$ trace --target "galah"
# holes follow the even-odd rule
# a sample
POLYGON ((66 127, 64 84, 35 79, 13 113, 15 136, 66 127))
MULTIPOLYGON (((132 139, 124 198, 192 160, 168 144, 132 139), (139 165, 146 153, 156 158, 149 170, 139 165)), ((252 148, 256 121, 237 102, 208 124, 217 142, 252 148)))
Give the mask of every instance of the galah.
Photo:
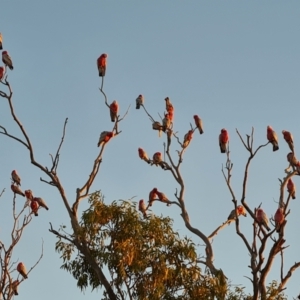
POLYGON ((274 217, 276 232, 280 232, 281 225, 282 225, 285 219, 284 212, 283 213, 283 208, 278 208, 274 216, 274 217))
POLYGON ((173 122, 174 116, 174 111, 169 111, 168 114, 168 118, 169 118, 171 122, 173 122))
POLYGON ((152 203, 156 200, 157 196, 157 188, 154 188, 150 191, 149 196, 149 206, 152 206, 152 203))
POLYGON ((33 200, 32 202, 31 200, 30 206, 32 210, 32 211, 36 217, 37 216, 38 216, 39 203, 37 201, 33 200))
POLYGON ((238 216, 242 215, 246 217, 247 216, 246 211, 244 207, 245 206, 240 205, 238 207, 237 205, 236 211, 236 215, 235 213, 235 209, 233 209, 228 217, 228 221, 232 221, 235 220, 237 214, 237 216, 238 216))
POLYGON ((287 160, 290 164, 291 166, 295 166, 296 168, 296 166, 298 162, 298 161, 294 153, 292 152, 291 152, 287 154, 287 160))
POLYGON ((28 278, 27 273, 27 271, 25 266, 21 261, 17 266, 17 271, 21 274, 24 279, 27 279, 28 278))
POLYGON ((157 166, 159 165, 162 166, 161 164, 162 162, 162 156, 161 152, 156 152, 155 154, 154 152, 153 159, 153 164, 157 166))
POLYGON ((149 164, 150 164, 150 160, 147 154, 142 148, 138 148, 138 153, 140 158, 145 161, 149 164))
POLYGON ((146 212, 147 208, 145 203, 143 199, 142 198, 139 202, 139 211, 141 211, 145 219, 147 217, 147 213, 146 212))
POLYGON ((32 201, 34 197, 33 198, 33 194, 31 190, 25 190, 25 195, 28 201, 32 201))
POLYGON ((297 172, 298 170, 298 175, 300 175, 300 161, 297 161, 296 165, 295 165, 297 172))
POLYGON ((106 72, 106 60, 108 56, 107 54, 102 54, 97 60, 97 65, 99 73, 100 78, 101 77, 104 77, 106 72))
POLYGON ((118 114, 119 108, 118 102, 115 100, 110 104, 109 108, 110 106, 110 113, 111 121, 114 122, 115 122, 116 118, 118 114))
POLYGON ((114 135, 114 133, 112 132, 107 131, 103 131, 100 135, 99 141, 97 145, 98 145, 99 148, 102 143, 104 144, 108 142, 114 135))
POLYGON ((169 112, 173 112, 174 108, 169 98, 170 97, 166 97, 165 99, 166 105, 166 111, 169 112))
POLYGON ((140 109, 140 106, 144 104, 144 99, 143 95, 140 94, 136 99, 136 109, 140 109))
POLYGON ((193 130, 190 130, 185 134, 182 147, 185 148, 187 147, 192 139, 193 134, 193 130))
POLYGON ((40 197, 37 197, 33 198, 33 200, 34 201, 38 202, 39 206, 45 208, 46 210, 50 210, 49 209, 45 201, 46 200, 44 200, 40 197))
POLYGON ((164 193, 157 191, 156 192, 156 193, 158 197, 158 199, 162 202, 167 204, 167 206, 170 206, 170 202, 164 193))
POLYGON ((3 37, 1 32, 0 34, 0 50, 4 49, 3 48, 3 37))
POLYGON ((291 199, 296 199, 296 187, 291 178, 290 177, 287 183, 287 190, 291 196, 293 198, 291 199))
POLYGON ((5 72, 5 69, 2 65, 0 68, 0 80, 2 80, 4 76, 5 72))
POLYGON ((13 65, 12 60, 7 51, 3 51, 2 54, 2 59, 3 63, 7 66, 12 70, 13 70, 13 65))
POLYGON ((159 137, 161 137, 161 134, 163 127, 160 122, 156 121, 152 124, 152 129, 154 130, 158 130, 159 132, 159 137))
POLYGON ((195 124, 198 129, 201 135, 202 134, 204 133, 203 127, 203 123, 201 119, 200 119, 198 115, 194 115, 195 124))
POLYGON ((229 140, 229 135, 226 129, 223 128, 221 131, 220 135, 219 136, 219 144, 221 153, 226 153, 227 149, 227 145, 229 140))
POLYGON ((14 295, 18 295, 18 287, 19 283, 20 283, 18 279, 16 280, 14 280, 11 284, 11 288, 14 294, 14 295))
POLYGON ((278 138, 276 133, 272 128, 271 126, 267 126, 267 138, 269 142, 273 145, 273 151, 277 151, 279 148, 278 142, 278 138))
POLYGON ((12 184, 11 186, 11 190, 15 193, 13 194, 18 194, 24 197, 25 197, 25 195, 22 191, 19 186, 12 184))
POLYGON ((13 170, 11 174, 13 182, 16 183, 16 184, 21 186, 21 180, 19 176, 20 175, 18 175, 16 170, 13 170))
POLYGON ((164 119, 162 120, 163 126, 163 128, 162 128, 164 132, 171 126, 171 120, 169 114, 170 113, 166 113, 164 119))
POLYGON ((294 146, 293 139, 293 135, 288 131, 283 130, 282 132, 283 136, 289 147, 292 152, 294 153, 294 146))
POLYGON ((270 230, 270 229, 268 225, 269 223, 268 217, 267 216, 263 210, 264 209, 258 208, 256 211, 256 218, 259 224, 263 225, 269 232, 270 230))

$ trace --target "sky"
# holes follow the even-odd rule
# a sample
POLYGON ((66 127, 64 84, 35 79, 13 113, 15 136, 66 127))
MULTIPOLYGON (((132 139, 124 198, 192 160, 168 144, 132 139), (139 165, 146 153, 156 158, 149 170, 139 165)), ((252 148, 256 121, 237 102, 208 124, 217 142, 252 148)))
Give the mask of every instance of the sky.
MULTIPOLYGON (((51 166, 50 153, 55 154, 61 138, 64 121, 68 118, 65 140, 61 152, 58 174, 71 204, 75 198, 76 188, 81 187, 87 179, 99 150, 97 143, 101 132, 113 129, 103 97, 99 91, 100 83, 95 60, 103 53, 108 53, 108 65, 103 87, 109 101, 118 100, 122 116, 130 106, 129 113, 119 126, 123 132, 107 145, 99 173, 92 187, 92 191, 101 190, 107 203, 120 199, 147 199, 150 190, 155 186, 173 200, 177 185, 170 173, 145 163, 138 158, 137 149, 141 146, 151 157, 154 152, 163 151, 164 136, 159 138, 144 110, 135 110, 135 99, 140 94, 144 95, 146 108, 155 119, 164 113, 166 96, 170 98, 175 108, 174 129, 181 139, 189 129, 195 113, 203 119, 205 133, 201 136, 196 132, 184 156, 182 171, 186 187, 185 200, 192 225, 208 235, 226 220, 233 207, 232 199, 220 169, 226 162, 226 156, 221 154, 218 145, 218 136, 222 128, 226 128, 230 136, 230 149, 233 166, 232 185, 237 198, 241 198, 243 174, 248 155, 236 132, 237 128, 244 138, 254 128, 254 147, 266 143, 266 128, 270 124, 278 134, 280 150, 273 153, 271 144, 259 151, 250 167, 246 201, 252 210, 261 204, 270 218, 276 212, 279 195, 279 178, 285 177, 284 170, 288 165, 286 158, 289 149, 280 132, 284 129, 293 132, 296 155, 300 145, 298 132, 300 49, 299 33, 300 21, 300 3, 296 1, 116 1, 29 1, 23 2, 1 1, 0 31, 3 35, 3 45, 13 60, 14 70, 7 73, 14 93, 13 102, 16 113, 31 139, 37 161, 46 166, 51 166)), ((20 299, 30 299, 38 297, 45 299, 100 299, 101 292, 88 289, 81 294, 72 275, 60 269, 62 262, 55 250, 56 237, 48 231, 50 221, 57 230, 61 224, 69 225, 69 219, 59 194, 56 189, 40 181, 40 177, 46 178, 38 169, 31 165, 28 152, 22 145, 1 135, 0 162, 0 189, 6 188, 1 200, 0 227, 0 239, 7 242, 10 236, 12 197, 10 175, 15 168, 22 178, 22 187, 45 199, 51 210, 41 211, 26 230, 13 256, 14 260, 23 261, 29 269, 39 257, 43 239, 44 243, 43 259, 20 288, 20 299)), ((233 284, 241 284, 251 293, 250 281, 244 276, 252 276, 248 267, 250 258, 242 241, 237 235, 233 224, 220 231, 213 241, 215 266, 222 269, 233 284)), ((286 243, 284 271, 300 259, 300 243, 298 237, 299 219, 296 212, 300 209, 299 198, 291 202, 285 235, 286 243)), ((152 209, 153 214, 168 216, 174 219, 174 228, 182 235, 191 236, 198 245, 198 254, 205 253, 203 242, 186 230, 177 206, 167 207, 156 202, 152 209)), ((21 139, 21 132, 11 118, 6 100, 0 99, 0 124, 21 139)), ((299 294, 299 269, 286 286, 289 299, 299 294)), ((240 228, 251 243, 253 222, 249 216, 240 220, 240 228)), ((280 278, 280 264, 277 257, 267 281, 280 278)), ((180 145, 172 140, 172 154, 175 159, 180 145)), ((18 197, 18 207, 22 207, 24 200, 18 197)), ((86 200, 79 209, 86 209, 86 200)), ((299 185, 299 179, 294 177, 295 184, 299 185)))

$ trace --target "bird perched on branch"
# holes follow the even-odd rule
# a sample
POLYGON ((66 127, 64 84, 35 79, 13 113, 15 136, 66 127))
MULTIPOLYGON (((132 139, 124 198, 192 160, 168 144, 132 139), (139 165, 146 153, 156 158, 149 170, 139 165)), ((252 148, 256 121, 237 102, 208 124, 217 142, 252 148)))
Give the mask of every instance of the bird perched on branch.
POLYGON ((200 134, 203 134, 204 132, 203 127, 203 123, 201 119, 200 119, 198 115, 194 115, 193 117, 195 122, 195 124, 198 129, 200 134))
POLYGON ((157 196, 156 191, 157 193, 157 188, 154 188, 150 191, 149 196, 149 206, 152 206, 152 203, 156 200, 157 196))
POLYGON ((291 152, 287 154, 287 160, 290 164, 291 166, 296 167, 296 166, 298 162, 298 161, 294 153, 292 152, 291 152))
POLYGON ((283 136, 289 147, 292 152, 294 153, 293 135, 288 131, 283 130, 283 132, 282 130, 283 136))
POLYGON ((4 76, 5 72, 5 69, 2 65, 0 68, 0 80, 2 80, 4 76))
POLYGON ((236 215, 239 216, 242 215, 245 217, 247 216, 246 211, 246 210, 243 205, 238 205, 240 206, 237 206, 236 210, 234 208, 229 215, 227 220, 230 221, 229 224, 236 219, 236 215), (235 210, 236 212, 236 213, 235 215, 235 210))
POLYGON ((20 186, 21 186, 21 179, 17 173, 16 169, 15 171, 14 169, 11 174, 13 182, 20 186))
POLYGON ((114 135, 114 133, 112 132, 107 131, 103 131, 100 135, 100 137, 97 145, 99 148, 102 143, 104 144, 108 142, 114 135))
POLYGON ((45 201, 40 197, 37 197, 33 198, 33 201, 36 201, 39 205, 41 207, 45 208, 46 210, 50 210, 49 209, 45 201))
POLYGON ((25 195, 22 191, 19 186, 12 184, 11 186, 11 190, 15 193, 13 194, 18 194, 24 197, 25 197, 25 195))
POLYGON ((147 209, 146 205, 143 199, 142 198, 139 202, 139 211, 141 211, 145 219, 147 216, 146 209, 147 209))
POLYGON ((99 73, 99 77, 104 77, 106 72, 106 67, 107 63, 106 60, 108 56, 108 55, 104 53, 104 54, 101 55, 97 60, 97 65, 99 73))
POLYGON ((160 165, 163 169, 164 167, 162 157, 162 153, 160 152, 156 152, 155 154, 154 152, 153 159, 153 164, 157 166, 160 165))
POLYGON ((157 195, 159 200, 162 202, 167 204, 167 206, 170 206, 170 202, 169 200, 164 193, 160 192, 156 190, 157 191, 155 191, 157 195))
POLYGON ((193 135, 193 130, 190 130, 185 134, 183 143, 182 148, 186 148, 189 144, 192 139, 193 135))
POLYGON ((163 127, 160 122, 156 121, 152 123, 152 129, 154 130, 158 130, 159 132, 159 137, 161 137, 161 134, 163 127))
POLYGON ((138 153, 140 158, 145 161, 149 164, 150 164, 150 160, 147 154, 142 148, 138 148, 138 153))
POLYGON ((170 97, 166 97, 165 99, 166 105, 166 111, 169 112, 173 112, 174 110, 174 108, 169 98, 170 97))
POLYGON ((4 49, 3 48, 3 37, 1 32, 0 34, 0 50, 4 49))
POLYGON ((136 99, 136 109, 140 109, 140 106, 144 104, 144 99, 143 95, 140 94, 136 99))
POLYGON ((267 138, 269 142, 273 145, 273 151, 277 151, 279 148, 278 142, 278 138, 276 133, 272 128, 271 126, 267 126, 267 138))
POLYGON ((223 128, 221 131, 221 132, 219 136, 219 144, 221 153, 226 153, 227 149, 227 147, 229 139, 229 135, 226 129, 223 128))
POLYGON ((13 290, 14 295, 18 295, 18 290, 19 280, 14 280, 11 284, 12 292, 13 290))
POLYGON ((27 279, 28 278, 27 273, 27 271, 25 266, 21 261, 17 266, 17 271, 21 274, 24 279, 27 279))
POLYGON ((2 54, 2 59, 3 63, 7 66, 12 70, 13 70, 13 65, 12 60, 7 51, 3 51, 2 54))
POLYGON ((287 190, 291 196, 293 198, 291 199, 296 199, 296 187, 291 178, 290 177, 287 183, 287 190))
POLYGON ((283 223, 285 219, 284 213, 283 212, 283 208, 278 208, 274 216, 276 231, 276 232, 280 232, 281 226, 283 223))
POLYGON ((31 209, 35 216, 38 216, 39 203, 37 201, 33 200, 32 200, 30 204, 31 209))
POLYGON ((111 121, 114 122, 115 122, 119 109, 119 106, 117 101, 115 99, 110 105, 110 113, 111 121))
POLYGON ((269 232, 271 230, 268 225, 269 223, 268 217, 267 216, 263 210, 264 209, 258 208, 256 211, 256 218, 259 224, 263 225, 269 232))
POLYGON ((166 113, 164 119, 162 121, 163 125, 162 130, 165 132, 171 125, 171 121, 169 113, 166 113))

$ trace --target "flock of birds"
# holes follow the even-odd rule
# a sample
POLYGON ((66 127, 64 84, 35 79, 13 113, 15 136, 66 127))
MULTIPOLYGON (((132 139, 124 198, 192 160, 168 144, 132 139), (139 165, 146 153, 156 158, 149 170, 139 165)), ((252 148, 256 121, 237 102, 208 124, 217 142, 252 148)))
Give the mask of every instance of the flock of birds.
MULTIPOLYGON (((17 194, 27 198, 26 205, 30 205, 33 214, 38 217, 38 210, 42 207, 48 210, 49 209, 44 200, 39 197, 34 197, 31 190, 25 190, 24 194, 20 188, 21 180, 15 169, 11 173, 12 179, 12 183, 11 188, 15 195, 17 194)), ((160 137, 162 132, 166 132, 169 142, 173 133, 172 129, 174 114, 174 108, 169 98, 165 97, 166 107, 166 112, 161 123, 155 120, 152 124, 153 130, 158 130, 160 137)), ((149 194, 148 206, 141 198, 138 208, 146 219, 148 208, 152 206, 153 202, 157 200, 170 206, 171 202, 163 192, 158 191, 157 188, 153 188, 149 194)), ((287 159, 292 167, 300 171, 300 163, 296 158, 294 154, 293 136, 290 132, 283 130, 283 137, 288 144, 292 152, 287 155, 287 159)), ((149 164, 159 166, 166 170, 167 164, 163 161, 161 152, 155 152, 151 160, 142 148, 138 148, 138 153, 140 158, 149 164)), ((195 128, 193 128, 184 135, 183 143, 181 145, 184 150, 187 147, 192 139, 194 131, 198 129, 200 134, 204 133, 202 121, 198 115, 194 115, 195 128)), ((7 51, 2 51, 2 61, 5 67, 0 66, 0 80, 2 80, 6 72, 6 67, 13 70, 13 65, 12 60, 7 51)), ((219 136, 219 145, 221 153, 227 153, 228 149, 229 135, 227 130, 223 128, 219 136)), ((279 150, 278 142, 278 138, 276 133, 271 126, 267 126, 267 140, 273 145, 273 151, 279 150)), ((261 224, 269 231, 270 231, 268 218, 263 209, 259 208, 256 211, 256 221, 261 224)), ((100 77, 104 77, 106 73, 107 59, 108 55, 104 53, 97 60, 97 66, 100 77)), ((278 232, 285 219, 284 211, 282 207, 279 207, 274 216, 276 231, 278 232)), ((232 210, 228 218, 229 223, 240 215, 247 216, 244 206, 238 205, 236 209, 232 210)), ((110 113, 111 122, 116 122, 119 110, 118 102, 115 100, 109 105, 110 113)), ((108 142, 114 135, 114 131, 102 131, 98 143, 98 147, 108 142)), ((296 188, 292 180, 293 179, 289 179, 287 185, 288 191, 293 199, 295 199, 296 188)), ((17 267, 17 271, 26 279, 27 273, 24 263, 20 262, 17 267)), ((144 104, 144 99, 143 95, 139 95, 136 100, 136 109, 140 109, 144 104)), ((13 292, 18 295, 17 289, 19 284, 19 280, 14 280, 11 285, 13 292)), ((0 35, 0 50, 3 50, 3 40, 1 32, 0 35)))
MULTIPOLYGON (((169 144, 173 132, 172 130, 174 114, 174 107, 168 97, 165 98, 167 112, 164 115, 162 122, 154 121, 152 124, 152 130, 159 130, 159 137, 163 131, 167 134, 169 144)), ((148 208, 152 206, 153 202, 157 200, 170 205, 171 203, 167 196, 162 192, 158 191, 157 188, 153 188, 149 194, 148 206, 142 198, 139 202, 138 208, 146 219, 148 208)), ((293 136, 290 132, 283 130, 282 132, 285 140, 288 144, 292 152, 287 155, 287 159, 291 167, 296 168, 300 175, 300 161, 297 160, 294 154, 293 136)), ((149 164, 159 166, 166 170, 168 165, 163 161, 161 152, 155 152, 151 160, 147 154, 142 148, 138 148, 138 154, 140 158, 149 164)), ((193 128, 185 134, 181 145, 184 150, 189 145, 192 139, 194 131, 198 129, 200 134, 204 133, 202 120, 200 119, 198 115, 194 115, 195 128, 193 128)), ((229 133, 224 127, 219 134, 219 145, 221 153, 228 153, 229 133)), ((277 232, 280 232, 281 226, 285 220, 284 209, 283 207, 279 207, 274 215, 275 227, 277 232)), ((269 231, 271 230, 269 226, 269 219, 261 207, 256 210, 256 221, 265 227, 269 231)), ((277 135, 270 125, 267 128, 267 141, 273 145, 273 151, 277 151, 279 148, 277 135)), ((107 54, 102 54, 97 60, 97 65, 100 77, 105 76, 107 54)), ((244 206, 238 205, 236 209, 232 210, 228 217, 228 224, 240 215, 247 216, 244 206)), ((103 131, 100 135, 98 143, 98 147, 108 142, 114 135, 114 131, 103 131)), ((111 119, 112 123, 116 121, 119 109, 118 101, 113 101, 109 106, 111 119)), ((295 199, 296 188, 291 178, 287 181, 287 189, 292 198, 295 199)), ((136 109, 140 109, 140 107, 144 105, 144 99, 143 95, 139 95, 136 100, 136 109)))

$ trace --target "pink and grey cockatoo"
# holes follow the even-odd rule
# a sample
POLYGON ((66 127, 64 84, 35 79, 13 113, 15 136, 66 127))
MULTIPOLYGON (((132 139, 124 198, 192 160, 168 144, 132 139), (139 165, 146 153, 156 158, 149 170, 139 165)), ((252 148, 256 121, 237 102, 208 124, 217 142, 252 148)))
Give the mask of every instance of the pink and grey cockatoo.
POLYGON ((145 161, 149 164, 150 164, 150 160, 147 154, 142 148, 138 148, 138 153, 140 158, 145 161))
POLYGON ((271 126, 267 126, 267 138, 269 142, 273 145, 273 151, 277 151, 279 148, 278 142, 278 138, 276 133, 272 128, 271 126))
POLYGON ((289 147, 292 152, 294 153, 294 146, 293 139, 293 135, 288 131, 283 130, 282 132, 283 136, 289 147))
POLYGON ((136 109, 140 109, 140 106, 144 104, 144 99, 143 95, 140 94, 136 99, 136 109))
POLYGON ((19 186, 12 184, 11 186, 11 190, 15 193, 13 194, 18 194, 24 197, 25 197, 25 195, 22 191, 19 186))
POLYGON ((287 190, 291 196, 293 198, 291 199, 296 199, 296 187, 291 178, 290 177, 287 183, 287 190))
POLYGON ((106 67, 107 63, 106 60, 108 56, 107 54, 102 54, 97 60, 97 68, 98 66, 99 75, 100 77, 104 77, 106 72, 106 67))
POLYGON ((162 156, 161 152, 156 152, 155 154, 154 152, 153 159, 153 164, 157 166, 160 165, 163 169, 164 167, 162 163, 164 161, 162 160, 162 156))
POLYGON ((170 206, 170 202, 169 200, 164 193, 160 192, 156 190, 156 193, 158 197, 159 201, 160 201, 167 204, 167 206, 170 206))
POLYGON ((149 196, 149 206, 152 206, 152 204, 157 198, 157 188, 154 188, 150 191, 149 196))
POLYGON ((138 208, 141 213, 142 211, 142 213, 145 219, 147 217, 147 213, 146 212, 147 208, 145 203, 143 199, 142 199, 140 200, 139 201, 139 208, 138 208))
POLYGON ((20 283, 18 279, 16 280, 14 280, 11 284, 11 288, 14 294, 14 295, 18 295, 18 289, 19 283, 20 283))
POLYGON ((169 112, 173 112, 174 110, 174 108, 169 98, 170 97, 166 97, 165 99, 166 105, 166 111, 169 112))
POLYGON ((298 161, 294 153, 292 152, 291 152, 287 154, 287 160, 290 164, 292 167, 296 167, 296 166, 298 162, 298 161))
POLYGON ((283 213, 283 208, 278 208, 274 216, 274 217, 276 232, 280 232, 281 226, 283 223, 285 219, 284 212, 283 213))
POLYGON ((192 139, 193 135, 193 130, 190 130, 185 134, 182 146, 184 148, 186 148, 189 144, 192 139))
POLYGON ((0 50, 4 49, 3 48, 3 37, 1 32, 0 34, 0 50))
POLYGON ((256 211, 256 218, 259 224, 263 225, 269 232, 271 230, 268 225, 269 223, 268 217, 267 216, 263 210, 264 209, 258 208, 256 211))
POLYGON ((1 81, 4 77, 5 71, 5 69, 2 65, 0 68, 0 79, 1 81))
POLYGON ((231 215, 229 215, 227 220, 230 221, 229 224, 236 219, 236 214, 237 216, 243 215, 245 218, 247 215, 246 210, 243 205, 238 205, 236 209, 237 210, 233 209, 230 214, 231 215), (236 213, 235 215, 235 210, 236 212, 236 213))
POLYGON ((21 261, 17 266, 17 271, 21 274, 24 279, 27 279, 28 278, 27 273, 27 271, 25 266, 21 261))
POLYGON ((229 140, 229 135, 226 129, 223 128, 221 131, 220 135, 219 136, 219 144, 221 153, 226 153, 227 149, 227 147, 229 140))
POLYGON ((118 102, 115 100, 110 104, 109 109, 110 107, 110 113, 111 121, 114 122, 115 122, 116 118, 118 114, 119 108, 118 102))
POLYGON ((32 200, 30 204, 31 209, 35 216, 38 216, 39 203, 37 201, 33 200, 32 200))
POLYGON ((32 201, 34 197, 33 198, 33 194, 31 190, 29 189, 30 190, 25 190, 25 195, 28 201, 32 201))
POLYGON ((100 137, 97 145, 98 145, 99 148, 102 143, 104 144, 108 142, 114 135, 114 133, 112 132, 107 131, 103 131, 100 135, 100 137))
POLYGON ((194 115, 193 117, 195 122, 195 124, 198 129, 200 134, 203 134, 204 132, 203 127, 203 123, 201 119, 200 119, 198 115, 194 115))
POLYGON ((161 134, 163 127, 160 122, 156 121, 153 123, 152 124, 152 129, 154 130, 158 130, 159 132, 159 137, 161 137, 161 134))
POLYGON ((3 51, 2 54, 2 59, 3 63, 7 66, 12 70, 13 70, 13 65, 12 60, 7 51, 3 51))
POLYGON ((46 200, 44 200, 40 197, 37 197, 33 198, 33 201, 37 201, 40 207, 42 207, 46 209, 46 210, 50 210, 49 209, 45 201, 46 200))
POLYGON ((20 186, 21 186, 21 180, 19 176, 20 175, 18 175, 16 170, 13 170, 11 174, 13 182, 20 186))
POLYGON ((162 120, 163 126, 163 128, 162 128, 164 132, 171 126, 171 121, 169 113, 166 113, 164 119, 162 120))

